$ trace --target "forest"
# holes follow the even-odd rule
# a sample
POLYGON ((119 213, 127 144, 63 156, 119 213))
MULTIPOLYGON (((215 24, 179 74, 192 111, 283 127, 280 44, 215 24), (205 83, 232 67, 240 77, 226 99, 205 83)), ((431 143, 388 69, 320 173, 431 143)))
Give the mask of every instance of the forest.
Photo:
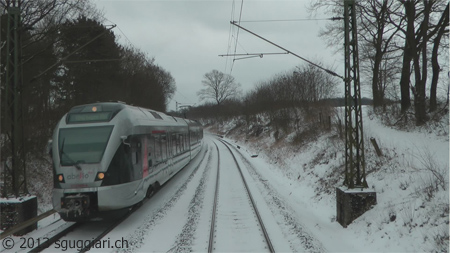
POLYGON ((20 116, 23 137, 24 153, 28 154, 32 153, 42 156, 48 141, 51 137, 53 128, 61 118, 72 106, 101 101, 119 101, 164 112, 176 89, 175 81, 169 71, 159 66, 148 54, 130 45, 120 45, 114 31, 114 26, 102 25, 103 17, 95 8, 90 1, 84 0, 9 1, 1 0, 0 4, 1 16, 1 130, 2 137, 1 148, 2 160, 10 156, 9 141, 11 137, 11 104, 14 94, 9 83, 12 75, 7 66, 8 55, 13 44, 8 44, 8 25, 12 23, 8 18, 8 7, 20 7, 20 20, 17 40, 20 58, 17 91, 20 96, 20 107, 17 111, 20 116))

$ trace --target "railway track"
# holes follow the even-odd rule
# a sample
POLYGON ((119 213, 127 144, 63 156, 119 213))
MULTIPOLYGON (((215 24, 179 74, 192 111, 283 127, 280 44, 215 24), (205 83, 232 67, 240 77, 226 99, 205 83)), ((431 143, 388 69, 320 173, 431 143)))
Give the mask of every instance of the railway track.
MULTIPOLYGON (((81 247, 77 245, 76 250, 80 252, 86 252, 93 248, 96 248, 96 243, 101 242, 104 237, 130 216, 154 196, 152 193, 152 197, 145 199, 140 203, 131 208, 125 215, 116 220, 107 222, 101 221, 82 223, 75 223, 51 236, 47 236, 44 242, 37 247, 30 250, 30 252, 40 252, 46 250, 54 251, 67 250, 62 248, 61 244, 55 245, 56 242, 69 241, 73 244, 77 242, 83 242, 81 247)), ((203 159, 206 155, 206 152, 202 152, 203 159)), ((195 174, 196 170, 190 173, 195 174)), ((120 250, 120 248, 115 248, 116 250, 120 250)), ((114 248, 110 248, 112 251, 114 248)))
MULTIPOLYGON (((242 251, 258 252, 293 251, 300 249, 307 251, 322 251, 322 247, 296 219, 295 213, 263 176, 258 174, 258 170, 251 165, 247 156, 242 154, 238 147, 225 141, 211 138, 208 150, 203 149, 198 158, 198 163, 193 170, 184 176, 187 179, 177 182, 177 190, 164 197, 164 202, 159 203, 145 219, 137 219, 131 218, 137 225, 132 233, 125 235, 118 229, 109 234, 120 222, 105 224, 100 228, 101 222, 80 224, 54 235, 56 231, 54 228, 48 243, 49 251, 62 250, 52 244, 59 240, 81 240, 89 242, 81 247, 76 247, 77 251, 83 252, 96 248, 94 244, 106 237, 114 239, 122 238, 128 241, 130 246, 114 249, 120 251, 159 250, 169 252, 186 252, 199 251, 218 252, 227 251, 231 252, 242 251), (171 226, 170 232, 158 237, 161 228, 165 228, 169 224, 179 224, 175 227, 171 226), (186 210, 185 215, 181 215, 180 210, 186 210), (141 220, 139 224, 135 222, 141 220)), ((48 245, 41 245, 36 249, 31 252, 38 252, 48 245)), ((67 227, 58 224, 59 231, 67 227)), ((163 199, 161 194, 157 194, 156 199, 163 199)))
POLYGON ((66 228, 49 238, 45 242, 41 244, 37 247, 29 251, 30 252, 40 252, 46 249, 69 233, 77 228, 82 224, 80 223, 75 223, 66 228))
POLYGON ((267 209, 275 216, 279 216, 277 223, 282 230, 280 231, 283 235, 275 241, 278 250, 283 252, 286 251, 317 252, 324 252, 326 250, 322 244, 296 217, 296 212, 289 204, 289 200, 287 200, 270 184, 270 180, 262 175, 258 170, 243 153, 238 151, 239 147, 231 144, 225 141, 230 147, 234 149, 239 156, 243 166, 245 166, 247 171, 249 172, 249 176, 258 184, 260 189, 266 193, 263 197, 264 201, 268 203, 275 203, 271 205, 267 205, 267 209), (286 238, 291 238, 283 243, 279 242, 286 238))
MULTIPOLYGON (((12 248, 9 250, 18 251, 22 251, 31 250, 28 252, 40 252, 47 249, 57 242, 64 240, 64 237, 75 231, 82 230, 86 227, 86 223, 79 222, 75 223, 62 221, 64 222, 58 228, 51 229, 46 235, 36 238, 25 236, 19 238, 20 240, 16 241, 12 238, 5 240, 9 240, 8 245, 18 246, 19 248, 12 248)), ((77 241, 83 240, 84 242, 82 247, 76 247, 81 252, 85 252, 92 248, 95 242, 99 241, 108 233, 134 212, 141 205, 137 205, 132 207, 129 212, 117 220, 109 222, 103 226, 102 232, 97 235, 89 237, 85 240, 81 239, 77 239, 77 241)), ((28 226, 30 222, 36 222, 56 212, 52 210, 43 215, 23 224, 20 224, 10 231, 3 232, 1 239, 4 239, 22 228, 28 226)), ((2 252, 8 249, 6 243, 2 252)), ((61 219, 59 219, 52 223, 60 223, 61 219)), ((144 200, 146 203, 147 199, 144 200)))
POLYGON ((217 209, 218 190, 220 173, 220 153, 217 144, 214 142, 218 155, 218 159, 217 172, 215 188, 214 197, 213 207, 211 219, 211 223, 209 240, 208 247, 208 252, 212 252, 213 250, 214 243, 215 221, 217 209))
MULTIPOLYGON (((117 252, 146 251, 142 249, 147 247, 148 242, 152 247, 147 251, 170 251, 170 248, 165 248, 165 244, 171 241, 165 240, 170 236, 174 234, 183 233, 186 227, 194 227, 191 223, 183 227, 181 223, 175 221, 175 225, 181 225, 175 229, 171 225, 171 229, 165 233, 161 233, 159 229, 162 223, 163 230, 166 226, 167 222, 173 222, 181 217, 170 216, 170 213, 175 210, 176 214, 180 210, 175 207, 180 201, 187 200, 183 196, 194 180, 193 186, 196 186, 199 178, 204 178, 199 173, 202 169, 204 165, 204 161, 208 160, 207 156, 209 153, 204 145, 201 152, 195 159, 188 170, 183 169, 184 173, 182 179, 174 177, 161 187, 161 190, 168 187, 168 190, 154 196, 159 203, 149 209, 147 205, 143 210, 147 212, 138 211, 137 218, 131 217, 130 222, 126 225, 135 224, 134 231, 129 231, 125 234, 118 229, 108 234, 108 238, 116 239, 121 238, 127 241, 128 246, 117 250, 117 252)), ((192 233, 192 231, 187 233, 186 237, 180 236, 179 240, 173 240, 173 252, 178 252, 187 246, 187 241, 192 233)), ((188 208, 189 211, 196 209, 198 205, 196 203, 193 208, 188 208)), ((195 195, 201 195, 196 193, 201 187, 196 187, 198 188, 195 195)), ((200 173, 205 175, 205 172, 200 173)))
MULTIPOLYGON (((76 245, 76 250, 80 252, 84 252, 88 251, 98 242, 102 240, 102 238, 130 216, 133 212, 137 210, 142 204, 138 204, 131 208, 130 207, 130 211, 118 219, 113 221, 93 222, 88 223, 78 222, 73 224, 61 231, 47 239, 46 241, 30 251, 31 252, 40 252, 47 249, 52 250, 67 250, 66 246, 72 246, 67 242, 71 241, 76 245), (76 239, 71 239, 71 234, 77 234, 76 239), (65 241, 68 245, 63 245, 61 241, 65 241), (97 227, 93 232, 91 227, 97 227), (86 233, 87 230, 93 233, 86 233), (59 242, 56 246, 54 244, 59 242), (82 242, 84 243, 77 243, 82 242)), ((142 203, 149 201, 146 198, 142 203)))
POLYGON ((275 252, 274 248, 268 234, 251 192, 237 160, 229 145, 221 140, 221 143, 226 147, 233 159, 235 165, 230 167, 221 162, 219 148, 215 141, 214 143, 219 154, 218 161, 218 168, 214 198, 213 209, 211 217, 211 225, 208 246, 208 252, 219 251, 256 251, 267 250, 271 252, 275 252), (241 249, 228 248, 236 240, 250 240, 251 247, 247 249, 241 249), (255 241, 260 240, 254 236, 249 235, 261 234, 265 245, 261 248, 255 248, 255 241), (236 205, 220 205, 222 197, 225 203, 230 203, 234 200, 237 202, 236 205), (221 179, 220 171, 224 169, 230 169, 221 179), (256 221, 256 226, 252 226, 247 222, 252 218, 256 221), (248 197, 248 201, 242 200, 242 190, 248 197), (242 208, 243 205, 248 205, 248 207, 242 208))

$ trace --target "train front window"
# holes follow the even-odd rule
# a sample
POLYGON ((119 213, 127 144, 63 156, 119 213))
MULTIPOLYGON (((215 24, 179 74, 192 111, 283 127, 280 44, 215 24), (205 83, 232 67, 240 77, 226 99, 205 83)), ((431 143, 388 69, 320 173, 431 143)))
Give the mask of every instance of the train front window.
POLYGON ((113 126, 102 126, 100 127, 93 127, 71 128, 60 129, 58 146, 61 165, 65 166, 76 165, 86 163, 98 163, 102 158, 113 128, 113 126))

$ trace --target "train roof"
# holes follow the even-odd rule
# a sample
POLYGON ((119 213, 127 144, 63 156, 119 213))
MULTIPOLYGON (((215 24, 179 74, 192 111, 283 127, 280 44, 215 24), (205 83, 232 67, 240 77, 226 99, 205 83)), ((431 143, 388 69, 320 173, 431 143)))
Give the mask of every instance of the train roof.
MULTIPOLYGON (((140 121, 151 121, 157 124, 183 125, 187 124, 189 126, 202 126, 197 121, 171 116, 161 112, 149 109, 126 104, 121 102, 98 102, 89 104, 75 106, 69 110, 66 119, 66 124, 77 123, 83 123, 83 120, 86 120, 86 115, 97 115, 102 117, 93 117, 92 121, 110 121, 117 114, 124 109, 128 109, 130 112, 130 117, 140 121), (84 116, 77 116, 82 115, 84 116)), ((134 122, 134 123, 139 125, 139 122, 134 122)))

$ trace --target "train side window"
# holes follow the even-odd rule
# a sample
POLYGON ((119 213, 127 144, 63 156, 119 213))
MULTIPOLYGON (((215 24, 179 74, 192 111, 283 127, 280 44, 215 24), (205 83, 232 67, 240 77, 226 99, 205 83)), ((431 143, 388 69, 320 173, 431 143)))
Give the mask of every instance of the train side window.
POLYGON ((140 155, 141 149, 140 151, 141 143, 138 141, 132 143, 132 163, 135 165, 139 163, 140 159, 140 155))
POLYGON ((171 153, 169 152, 171 152, 170 148, 171 146, 170 135, 166 135, 166 159, 170 157, 171 153))
POLYGON ((171 139, 172 152, 172 156, 174 156, 178 153, 177 146, 177 136, 176 134, 172 134, 171 139))
POLYGON ((178 154, 177 143, 177 136, 176 134, 172 134, 171 139, 171 143, 172 155, 174 155, 178 154))
POLYGON ((151 171, 151 168, 153 164, 154 146, 155 146, 154 142, 154 137, 152 136, 148 136, 147 139, 147 160, 149 171, 151 171))
POLYGON ((184 135, 182 134, 180 134, 180 147, 182 152, 186 151, 185 150, 184 143, 184 135))
POLYGON ((169 158, 173 156, 173 144, 172 135, 167 135, 167 143, 168 147, 167 145, 168 151, 167 155, 168 157, 166 158, 169 158))
POLYGON ((167 159, 167 136, 165 135, 161 135, 161 155, 162 155, 161 157, 163 161, 167 159))
POLYGON ((173 139, 173 143, 174 155, 175 155, 179 154, 178 139, 178 135, 176 134, 174 134, 172 135, 173 139))
POLYGON ((177 152, 177 154, 180 154, 182 152, 180 142, 180 134, 177 134, 176 137, 177 152))
POLYGON ((137 137, 134 139, 132 139, 131 144, 131 159, 133 166, 133 171, 131 174, 131 181, 136 180, 142 178, 142 172, 143 166, 142 155, 141 138, 143 137, 137 137))
POLYGON ((161 146, 161 136, 159 135, 155 135, 154 140, 154 157, 155 165, 161 162, 162 161, 161 146))

